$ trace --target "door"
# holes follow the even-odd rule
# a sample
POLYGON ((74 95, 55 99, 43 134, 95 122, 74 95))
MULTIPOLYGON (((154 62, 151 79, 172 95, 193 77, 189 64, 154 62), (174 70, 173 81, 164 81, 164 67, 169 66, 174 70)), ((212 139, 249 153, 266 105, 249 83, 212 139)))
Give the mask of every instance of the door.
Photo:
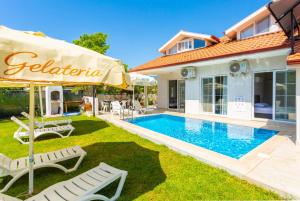
POLYGON ((260 73, 255 73, 254 76, 254 116, 255 118, 259 118, 272 119, 273 117, 273 72, 262 72, 260 73))
POLYGON ((289 71, 277 71, 276 74, 275 78, 276 82, 276 86, 275 105, 275 118, 276 120, 285 121, 295 121, 296 119, 296 72, 292 70, 287 70, 289 71))
POLYGON ((215 114, 226 115, 227 113, 227 76, 216 76, 214 80, 214 96, 215 110, 215 114))
POLYGON ((212 113, 213 111, 213 78, 202 78, 202 102, 203 112, 212 113))
POLYGON ((212 77, 202 78, 202 104, 203 112, 209 113, 213 113, 222 115, 226 115, 227 113, 227 76, 215 76, 217 77, 212 77))
POLYGON ((178 80, 178 95, 179 109, 184 111, 185 109, 185 81, 183 80, 178 80))
POLYGON ((177 109, 177 102, 178 98, 177 93, 177 80, 169 80, 169 108, 172 109, 177 109))

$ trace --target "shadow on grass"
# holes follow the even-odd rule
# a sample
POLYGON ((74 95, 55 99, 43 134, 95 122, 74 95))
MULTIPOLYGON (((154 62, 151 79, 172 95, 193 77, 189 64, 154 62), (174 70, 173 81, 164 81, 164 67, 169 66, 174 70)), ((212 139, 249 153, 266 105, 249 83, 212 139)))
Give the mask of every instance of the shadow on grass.
POLYGON ((81 120, 79 121, 73 121, 72 124, 73 125, 75 129, 72 135, 82 135, 89 134, 98 130, 103 129, 110 126, 104 121, 90 120, 81 120))
MULTIPOLYGON (((88 152, 87 159, 92 162, 94 167, 100 163, 100 162, 104 162, 117 168, 122 169, 128 171, 128 174, 124 188, 122 193, 121 200, 133 200, 146 193, 152 190, 157 186, 162 183, 166 180, 166 176, 161 167, 159 159, 159 152, 148 149, 143 147, 139 145, 134 142, 111 142, 106 143, 97 143, 83 148, 88 152)), ((105 192, 113 192, 113 188, 109 189, 105 192)), ((116 185, 112 186, 115 187, 116 185)))
MULTIPOLYGON (((119 200, 133 200, 148 192, 153 190, 157 186, 166 180, 166 176, 161 167, 159 159, 159 152, 145 148, 133 142, 99 142, 82 148, 87 152, 87 155, 77 171, 69 174, 65 174, 61 171, 55 169, 45 168, 35 171, 35 192, 37 193, 50 186, 60 181, 67 180, 100 164, 100 162, 104 162, 114 167, 128 171, 128 175, 121 196, 119 200)), ((17 195, 27 190, 28 175, 24 175, 20 180, 15 183, 7 193, 13 195, 17 195)), ((117 186, 117 182, 113 183, 99 193, 110 196, 114 193, 117 186)), ((70 160, 64 165, 70 166, 70 160)))
MULTIPOLYGON (((81 120, 79 121, 74 121, 73 120, 72 125, 75 129, 70 136, 78 136, 83 135, 90 134, 101 129, 103 129, 110 126, 105 122, 104 121, 90 120, 81 120)), ((40 136, 40 137, 35 139, 35 141, 41 141, 50 139, 59 138, 57 135, 53 134, 50 133, 50 134, 40 136)), ((24 141, 28 141, 28 137, 27 140, 25 137, 24 141)), ((65 135, 66 135, 67 132, 66 132, 62 134, 65 135)))

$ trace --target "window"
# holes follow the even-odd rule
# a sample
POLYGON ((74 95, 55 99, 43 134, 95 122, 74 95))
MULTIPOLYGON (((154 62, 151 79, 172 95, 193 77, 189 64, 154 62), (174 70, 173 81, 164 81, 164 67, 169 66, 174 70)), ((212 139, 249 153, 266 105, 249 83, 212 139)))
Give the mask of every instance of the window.
POLYGON ((203 111, 206 112, 212 113, 213 111, 213 78, 202 78, 202 101, 203 111))
POLYGON ((276 120, 287 121, 295 121, 296 119, 296 72, 291 70, 287 70, 289 71, 280 71, 276 72, 276 89, 275 110, 275 118, 276 120))
POLYGON ((203 112, 213 113, 222 115, 226 115, 227 113, 227 76, 215 76, 217 77, 203 78, 202 79, 202 102, 203 112))
POLYGON ((215 78, 215 114, 227 115, 227 76, 218 76, 216 77, 215 78))
POLYGON ((256 23, 256 34, 264 33, 269 31, 270 25, 270 16, 269 16, 265 17, 265 18, 261 20, 256 23))
POLYGON ((204 40, 194 39, 194 47, 195 49, 203 47, 205 47, 205 41, 204 40))
POLYGON ((250 25, 252 26, 248 27, 240 32, 240 39, 243 39, 248 38, 254 35, 254 25, 250 25))
POLYGON ((192 45, 192 41, 190 40, 186 40, 182 41, 177 44, 177 48, 178 52, 180 52, 193 49, 192 45))
POLYGON ((176 54, 177 52, 177 45, 173 46, 173 47, 169 49, 169 54, 176 54))
POLYGON ((258 21, 254 23, 250 26, 246 28, 241 31, 240 32, 240 39, 243 39, 248 38, 257 34, 265 33, 270 31, 271 21, 270 15, 266 16, 268 17, 265 17, 259 21, 258 21))

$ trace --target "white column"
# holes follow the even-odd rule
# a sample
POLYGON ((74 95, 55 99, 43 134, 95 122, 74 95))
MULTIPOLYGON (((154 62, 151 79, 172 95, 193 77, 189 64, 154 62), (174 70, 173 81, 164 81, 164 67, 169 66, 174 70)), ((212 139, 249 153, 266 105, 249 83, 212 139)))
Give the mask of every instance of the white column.
POLYGON ((300 69, 299 67, 296 71, 296 144, 299 145, 300 145, 300 69))
POLYGON ((145 85, 144 88, 144 102, 145 100, 144 104, 146 105, 144 105, 147 109, 148 105, 148 98, 147 85, 145 85))

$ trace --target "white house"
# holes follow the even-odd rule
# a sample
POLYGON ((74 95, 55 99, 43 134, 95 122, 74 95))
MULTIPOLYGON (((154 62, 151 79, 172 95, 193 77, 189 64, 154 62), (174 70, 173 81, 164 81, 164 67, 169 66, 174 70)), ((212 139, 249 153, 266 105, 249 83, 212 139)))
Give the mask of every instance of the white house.
MULTIPOLYGON (((291 55, 290 41, 281 29, 267 8, 263 7, 231 27, 224 32, 224 36, 220 38, 210 35, 181 31, 160 48, 161 56, 134 68, 130 71, 151 75, 156 75, 158 82, 158 107, 168 109, 181 110, 189 114, 202 114, 221 115, 226 117, 253 120, 281 121, 295 123, 298 115, 298 128, 300 128, 300 107, 296 108, 296 96, 298 105, 300 105, 300 41, 296 41, 295 54, 291 55)), ((300 141, 300 130, 298 130, 299 137, 296 138, 300 141)))

